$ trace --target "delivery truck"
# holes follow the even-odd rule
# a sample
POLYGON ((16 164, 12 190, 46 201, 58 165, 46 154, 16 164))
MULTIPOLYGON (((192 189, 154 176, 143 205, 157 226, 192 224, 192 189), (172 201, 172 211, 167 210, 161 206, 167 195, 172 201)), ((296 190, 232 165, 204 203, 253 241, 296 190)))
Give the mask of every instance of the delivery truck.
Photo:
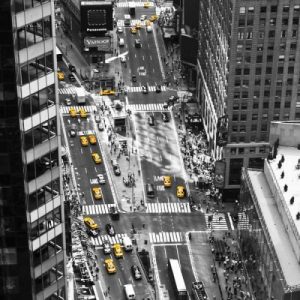
POLYGON ((76 87, 75 100, 76 98, 76 103, 82 105, 86 103, 86 99, 85 90, 83 87, 78 87, 77 89, 76 87))

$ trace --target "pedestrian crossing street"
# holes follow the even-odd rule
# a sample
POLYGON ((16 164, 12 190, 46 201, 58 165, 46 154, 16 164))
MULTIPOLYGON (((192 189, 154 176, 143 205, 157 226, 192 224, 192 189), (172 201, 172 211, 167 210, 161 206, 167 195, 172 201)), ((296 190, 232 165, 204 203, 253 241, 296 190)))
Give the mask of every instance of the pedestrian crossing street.
POLYGON ((213 222, 209 222, 208 219, 210 215, 212 215, 211 213, 205 214, 205 219, 207 228, 211 228, 213 230, 228 230, 228 227, 225 215, 224 213, 213 214, 212 221, 213 222))
POLYGON ((60 106, 60 112, 64 114, 69 114, 69 112, 70 108, 74 108, 78 113, 79 111, 79 109, 83 108, 86 112, 90 113, 96 110, 97 109, 96 106, 60 106))
POLYGON ((149 237, 150 243, 160 244, 171 243, 181 243, 185 242, 185 238, 184 233, 180 232, 160 232, 158 233, 149 233, 149 237))
MULTIPOLYGON (((130 2, 131 5, 134 5, 136 7, 144 7, 144 2, 139 2, 127 1, 129 2, 125 1, 127 2, 120 2, 116 3, 116 6, 121 8, 128 7, 130 2)), ((149 3, 149 6, 152 7, 154 6, 153 2, 149 2, 145 1, 145 2, 149 3)))
POLYGON ((237 226, 238 230, 252 230, 252 226, 249 222, 249 217, 243 212, 239 213, 238 214, 238 224, 237 226))
POLYGON ((126 108, 134 112, 135 111, 163 111, 167 110, 163 108, 163 104, 155 103, 153 104, 135 104, 127 105, 126 108))
POLYGON ((116 205, 114 204, 100 204, 98 205, 84 205, 83 208, 83 215, 96 215, 109 214, 109 212, 111 207, 116 207, 116 205))
MULTIPOLYGON (((142 86, 126 86, 125 88, 126 92, 142 92, 142 86)), ((156 90, 156 86, 148 86, 148 90, 151 92, 155 92, 156 90)), ((162 85, 161 87, 161 91, 167 91, 167 89, 165 85, 162 85)))
POLYGON ((58 89, 58 93, 61 94, 76 94, 76 92, 75 87, 71 87, 67 88, 62 88, 58 89))
POLYGON ((191 213, 190 207, 189 203, 171 203, 165 202, 167 203, 147 203, 146 213, 191 213))
POLYGON ((102 235, 95 237, 91 238, 91 241, 93 245, 98 246, 102 246, 105 240, 106 241, 107 241, 112 245, 117 243, 122 244, 123 240, 124 237, 129 235, 125 234, 116 234, 115 236, 103 235, 102 235))

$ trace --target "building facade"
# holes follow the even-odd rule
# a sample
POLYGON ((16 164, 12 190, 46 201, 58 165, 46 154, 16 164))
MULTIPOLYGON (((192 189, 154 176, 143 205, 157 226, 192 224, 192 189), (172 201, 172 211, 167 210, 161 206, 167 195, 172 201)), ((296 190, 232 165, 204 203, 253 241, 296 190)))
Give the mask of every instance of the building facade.
MULTIPOLYGON (((230 46, 228 65, 224 66, 227 74, 226 91, 226 96, 222 97, 214 92, 217 89, 208 82, 218 83, 219 73, 217 69, 211 74, 203 73, 204 80, 199 80, 199 98, 203 107, 202 114, 213 152, 225 160, 226 164, 225 189, 239 189, 241 167, 262 168, 264 159, 268 154, 269 148, 268 141, 270 121, 275 120, 296 120, 300 118, 299 62, 300 43, 296 42, 300 39, 299 23, 300 11, 300 0, 264 1, 231 0, 231 9, 226 10, 221 18, 232 19, 229 31, 230 35, 228 42, 230 46), (214 136, 216 120, 219 115, 218 107, 214 103, 222 103, 225 99, 226 107, 225 113, 228 117, 228 141, 221 154, 214 146, 215 141, 214 136), (203 88, 203 81, 207 84, 207 89, 203 88)), ((218 52, 223 43, 214 42, 214 30, 205 24, 218 24, 212 14, 205 18, 204 12, 200 12, 200 45, 213 44, 215 47, 206 47, 209 51, 205 53, 199 51, 199 76, 211 63, 207 58, 218 52), (201 65, 201 60, 209 62, 201 65), (208 20, 202 25, 202 20, 208 20)), ((213 1, 220 7, 229 7, 227 1, 213 1)), ((211 11, 212 3, 206 7, 202 7, 203 11, 211 11)))
POLYGON ((54 3, 50 0, 2 0, 0 4, 1 22, 0 29, 2 37, 0 43, 0 145, 0 299, 66 299, 65 286, 64 216, 60 164, 60 125, 58 116, 59 108, 57 91, 54 18, 54 3))

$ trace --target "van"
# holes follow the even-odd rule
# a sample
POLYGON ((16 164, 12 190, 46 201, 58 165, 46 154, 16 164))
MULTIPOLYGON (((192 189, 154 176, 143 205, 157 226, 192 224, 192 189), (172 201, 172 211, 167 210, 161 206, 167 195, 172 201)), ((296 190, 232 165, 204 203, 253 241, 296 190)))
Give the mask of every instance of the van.
POLYGON ((132 241, 131 240, 128 236, 124 236, 123 239, 123 244, 125 251, 132 251, 133 249, 132 241))
POLYGON ((125 42, 123 38, 120 38, 119 41, 119 47, 121 47, 125 45, 125 42))
POLYGON ((156 197, 155 196, 154 185, 152 184, 146 184, 146 193, 147 197, 152 198, 156 197))
POLYGON ((133 287, 133 285, 131 284, 127 284, 125 285, 124 286, 124 290, 126 295, 126 299, 129 300, 136 299, 135 294, 133 287))

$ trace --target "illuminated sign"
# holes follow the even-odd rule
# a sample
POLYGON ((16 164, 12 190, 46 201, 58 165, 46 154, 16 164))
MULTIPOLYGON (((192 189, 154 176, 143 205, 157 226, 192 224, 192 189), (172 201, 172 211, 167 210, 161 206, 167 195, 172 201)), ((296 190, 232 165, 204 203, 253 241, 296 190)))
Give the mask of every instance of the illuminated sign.
POLYGON ((97 48, 98 51, 108 52, 111 51, 111 41, 110 37, 85 37, 84 40, 84 46, 87 48, 97 48))

